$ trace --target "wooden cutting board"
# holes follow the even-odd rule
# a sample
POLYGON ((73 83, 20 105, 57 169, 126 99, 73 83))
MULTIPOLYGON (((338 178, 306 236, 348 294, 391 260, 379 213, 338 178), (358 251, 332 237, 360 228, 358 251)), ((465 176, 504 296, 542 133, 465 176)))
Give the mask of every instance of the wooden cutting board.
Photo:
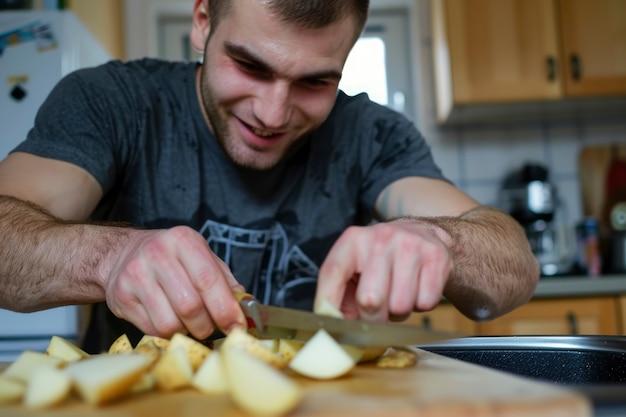
MULTIPOLYGON (((404 369, 384 369, 371 366, 358 366, 349 376, 332 381, 321 382, 302 379, 298 380, 305 389, 304 402, 289 416, 294 417, 362 417, 366 416, 429 417, 592 417, 592 408, 589 400, 577 392, 552 384, 534 381, 417 349, 418 363, 415 367, 404 369)), ((236 408, 227 396, 204 396, 191 389, 174 393, 149 393, 100 408, 94 408, 76 401, 65 404, 56 409, 43 412, 26 411, 18 405, 0 407, 0 416, 5 417, 74 417, 152 417, 156 416, 199 417, 215 416, 232 417, 249 415, 236 408)))

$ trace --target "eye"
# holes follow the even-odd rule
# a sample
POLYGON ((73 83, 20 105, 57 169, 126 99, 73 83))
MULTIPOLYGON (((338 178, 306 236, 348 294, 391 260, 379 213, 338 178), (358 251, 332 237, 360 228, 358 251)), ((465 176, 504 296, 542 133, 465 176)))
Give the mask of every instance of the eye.
POLYGON ((331 84, 328 80, 324 79, 316 78, 306 78, 301 81, 303 85, 308 87, 309 88, 313 88, 317 89, 324 88, 330 85, 331 84))
POLYGON ((264 68, 255 63, 249 61, 243 60, 233 59, 236 64, 242 71, 254 76, 263 78, 267 78, 272 75, 264 68))

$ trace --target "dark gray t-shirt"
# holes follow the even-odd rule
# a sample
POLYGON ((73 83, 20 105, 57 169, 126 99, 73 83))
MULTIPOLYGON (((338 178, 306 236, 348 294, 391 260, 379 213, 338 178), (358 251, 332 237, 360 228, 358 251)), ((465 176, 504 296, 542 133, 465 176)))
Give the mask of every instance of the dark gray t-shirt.
POLYGON ((263 302, 305 309, 311 306, 318 269, 334 241, 347 226, 370 224, 375 201, 382 189, 399 178, 410 176, 443 177, 433 160, 427 144, 411 122, 398 113, 369 101, 366 95, 350 97, 339 91, 334 109, 322 126, 309 137, 303 145, 275 168, 262 172, 237 167, 230 161, 203 119, 195 87, 195 69, 198 64, 145 59, 126 63, 114 61, 99 67, 75 71, 59 83, 42 106, 27 139, 17 150, 73 163, 89 171, 102 186, 104 197, 93 214, 93 220, 124 221, 143 228, 163 228, 186 224, 203 234, 213 250, 229 265, 237 279, 263 302))

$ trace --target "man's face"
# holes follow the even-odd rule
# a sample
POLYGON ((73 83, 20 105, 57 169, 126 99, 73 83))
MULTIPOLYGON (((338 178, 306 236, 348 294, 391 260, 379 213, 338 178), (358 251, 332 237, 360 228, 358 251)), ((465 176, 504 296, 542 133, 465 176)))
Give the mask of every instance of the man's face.
POLYGON ((277 164, 300 139, 317 127, 326 119, 333 106, 342 70, 354 38, 354 22, 349 18, 322 29, 301 29, 272 16, 259 0, 233 0, 233 10, 214 30, 205 48, 204 63, 201 70, 200 93, 205 112, 214 133, 231 159, 238 165, 257 170, 269 169, 277 164))

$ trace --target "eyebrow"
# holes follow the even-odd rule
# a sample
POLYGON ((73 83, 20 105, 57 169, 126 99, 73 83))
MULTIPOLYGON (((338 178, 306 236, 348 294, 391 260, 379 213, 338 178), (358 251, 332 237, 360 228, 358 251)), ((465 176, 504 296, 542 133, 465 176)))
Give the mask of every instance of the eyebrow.
MULTIPOLYGON (((232 43, 233 42, 225 42, 224 48, 229 55, 248 61, 258 67, 261 71, 271 73, 279 73, 272 66, 244 46, 232 43)), ((332 69, 325 70, 303 74, 299 79, 331 79, 340 80, 342 76, 342 72, 332 69)))

